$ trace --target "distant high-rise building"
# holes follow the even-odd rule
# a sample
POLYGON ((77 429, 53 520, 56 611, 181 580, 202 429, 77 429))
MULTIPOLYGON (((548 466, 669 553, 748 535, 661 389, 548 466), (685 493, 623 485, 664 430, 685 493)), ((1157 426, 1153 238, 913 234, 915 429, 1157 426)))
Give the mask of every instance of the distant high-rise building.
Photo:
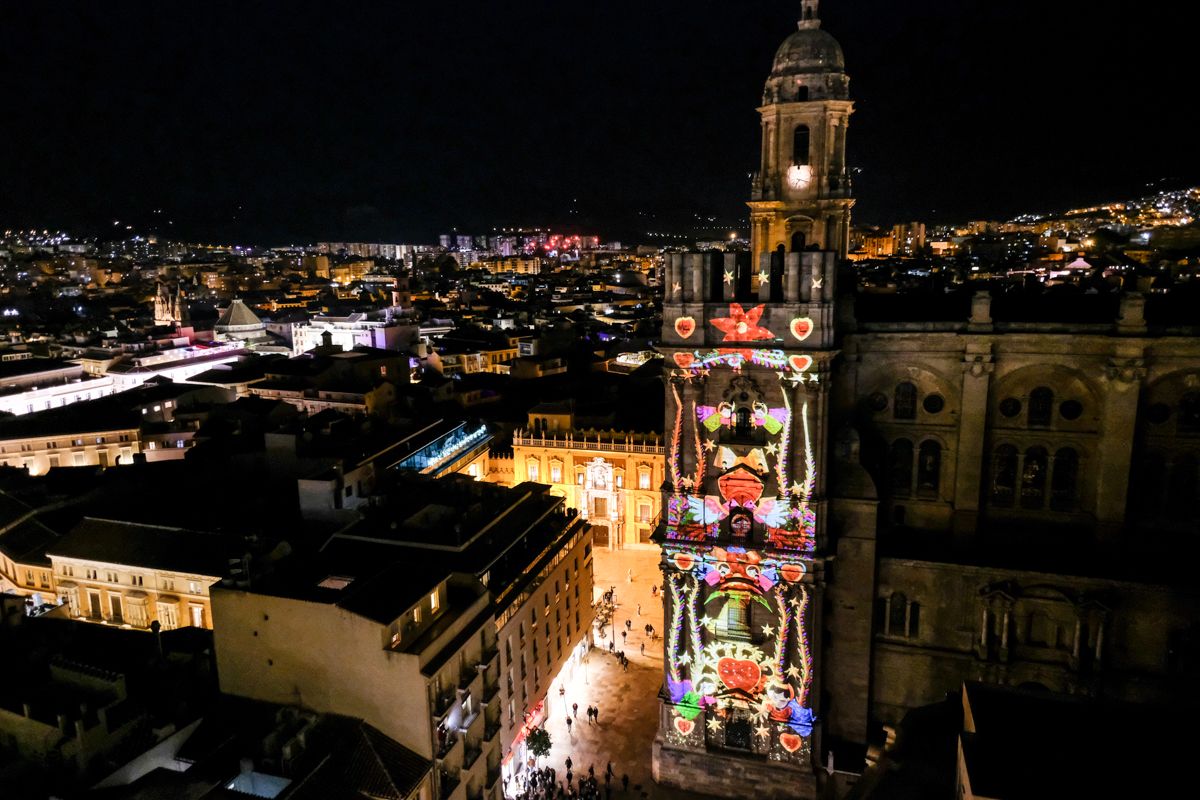
POLYGON ((926 233, 924 223, 916 222, 911 222, 894 225, 892 231, 892 237, 894 241, 893 252, 905 255, 917 255, 923 250, 926 242, 926 233))

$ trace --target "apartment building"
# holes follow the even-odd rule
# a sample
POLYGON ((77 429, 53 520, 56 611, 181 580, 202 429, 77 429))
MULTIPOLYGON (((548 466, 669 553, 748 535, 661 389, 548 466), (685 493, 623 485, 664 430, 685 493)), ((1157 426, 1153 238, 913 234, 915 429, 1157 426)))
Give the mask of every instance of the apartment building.
POLYGON ((591 619, 591 552, 584 522, 543 487, 526 483, 511 490, 458 474, 438 479, 392 470, 359 520, 331 536, 311 564, 244 591, 218 587, 213 598, 218 666, 224 692, 274 703, 302 702, 310 709, 359 717, 433 764, 435 789, 443 799, 501 798, 501 764, 523 763, 522 742, 530 720, 536 720, 555 677, 587 640, 591 619))

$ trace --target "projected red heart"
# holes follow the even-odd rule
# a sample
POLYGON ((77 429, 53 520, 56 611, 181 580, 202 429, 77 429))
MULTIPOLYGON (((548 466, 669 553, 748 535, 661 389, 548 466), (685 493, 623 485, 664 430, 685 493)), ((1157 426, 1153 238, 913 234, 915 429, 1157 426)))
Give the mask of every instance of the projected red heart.
POLYGON ((781 564, 779 571, 784 580, 791 583, 801 580, 804 574, 804 570, 803 565, 791 563, 781 564))
POLYGON ((803 341, 810 336, 813 330, 813 322, 811 318, 805 317, 793 318, 790 324, 790 330, 793 336, 799 341, 803 341))
POLYGON ((796 372, 803 372, 811 366, 812 362, 811 356, 805 355, 793 355, 788 357, 788 363, 792 370, 796 372))
POLYGON ((674 353, 673 359, 678 366, 684 369, 691 367, 695 360, 694 354, 690 353, 684 352, 674 353))
POLYGON ((725 657, 718 660, 717 667, 718 674, 721 680, 729 689, 742 691, 752 695, 761 677, 760 667, 752 660, 725 657))

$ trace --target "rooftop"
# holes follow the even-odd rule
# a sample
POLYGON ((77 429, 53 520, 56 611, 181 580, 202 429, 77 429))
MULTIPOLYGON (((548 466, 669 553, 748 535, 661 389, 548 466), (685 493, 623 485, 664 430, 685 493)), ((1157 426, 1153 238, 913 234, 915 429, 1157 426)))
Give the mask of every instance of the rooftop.
POLYGON ((97 562, 187 573, 219 578, 227 575, 229 556, 234 554, 225 538, 215 534, 178 528, 86 517, 58 541, 47 548, 48 555, 97 562))

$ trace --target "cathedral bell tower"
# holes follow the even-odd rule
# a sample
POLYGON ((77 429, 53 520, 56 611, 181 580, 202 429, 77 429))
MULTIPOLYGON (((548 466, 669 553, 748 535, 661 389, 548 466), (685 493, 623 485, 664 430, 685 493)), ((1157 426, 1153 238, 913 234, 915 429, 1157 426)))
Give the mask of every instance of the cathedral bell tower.
POLYGON ((778 48, 759 111, 763 123, 760 170, 754 175, 750 202, 753 263, 760 266, 768 253, 797 252, 812 248, 834 251, 844 259, 849 245, 850 209, 854 203, 845 159, 847 126, 853 109, 842 51, 837 41, 820 27, 817 0, 803 0, 798 29, 778 48))
POLYGON ((659 730, 653 745, 653 775, 658 783, 721 797, 796 800, 816 798, 822 729, 821 649, 826 586, 826 465, 831 364, 836 356, 835 327, 836 268, 845 240, 850 205, 843 166, 845 125, 850 109, 840 47, 817 27, 815 0, 804 0, 800 28, 779 50, 764 106, 764 165, 753 200, 755 253, 692 253, 667 256, 661 351, 666 359, 666 462, 662 523, 655 537, 661 548, 664 654, 659 730), (788 185, 788 172, 806 176, 788 185))

